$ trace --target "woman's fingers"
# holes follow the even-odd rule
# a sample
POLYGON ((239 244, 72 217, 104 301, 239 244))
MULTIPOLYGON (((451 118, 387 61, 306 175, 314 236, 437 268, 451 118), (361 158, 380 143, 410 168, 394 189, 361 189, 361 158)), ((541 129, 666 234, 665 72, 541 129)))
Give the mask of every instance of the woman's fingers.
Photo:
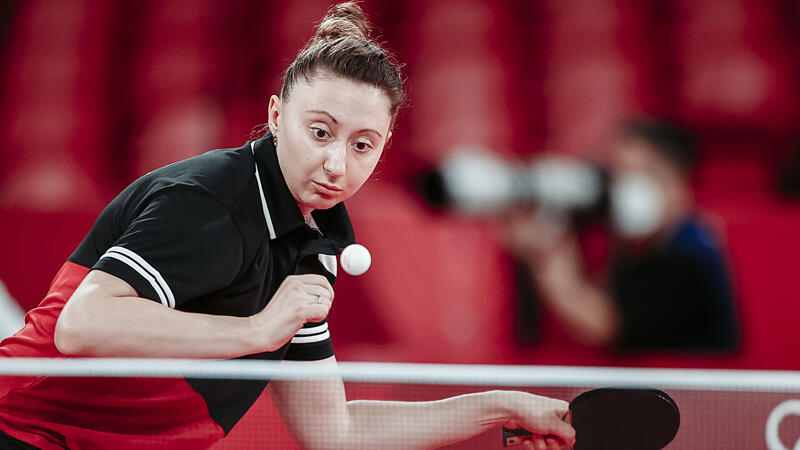
POLYGON ((327 278, 321 275, 315 274, 305 274, 295 276, 301 280, 303 284, 310 288, 313 286, 321 288, 328 292, 331 298, 335 297, 334 296, 334 292, 332 287, 330 283, 327 278))
POLYGON ((547 445, 547 450, 561 450, 563 447, 563 442, 557 438, 549 436, 544 438, 547 445))
POLYGON ((571 413, 568 408, 568 403, 559 400, 557 404, 558 406, 554 408, 551 414, 546 419, 546 423, 543 430, 546 435, 550 435, 555 438, 560 440, 566 445, 573 446, 575 438, 575 431, 571 424, 571 413))
POLYGON ((328 316, 330 308, 329 306, 321 305, 308 305, 306 317, 306 322, 319 322, 323 320, 328 316))
POLYGON ((307 286, 306 291, 308 295, 308 299, 307 303, 318 303, 323 302, 332 303, 333 298, 328 291, 318 286, 307 286))
MULTIPOLYGON (((575 429, 566 421, 559 416, 557 421, 556 419, 553 424, 551 429, 551 433, 571 447, 574 445, 575 437, 575 429)), ((567 413, 567 416, 571 419, 567 413)))
POLYGON ((522 442, 524 448, 530 450, 560 450, 564 449, 564 443, 556 437, 552 436, 533 435, 529 438, 525 438, 522 442))

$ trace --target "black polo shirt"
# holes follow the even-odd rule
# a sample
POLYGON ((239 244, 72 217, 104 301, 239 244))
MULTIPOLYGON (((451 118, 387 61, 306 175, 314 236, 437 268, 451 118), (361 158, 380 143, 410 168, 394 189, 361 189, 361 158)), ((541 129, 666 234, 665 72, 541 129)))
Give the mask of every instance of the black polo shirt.
MULTIPOLYGON (((336 258, 341 248, 355 241, 344 204, 311 213, 319 229, 308 227, 282 176, 270 135, 237 149, 215 150, 153 171, 135 181, 108 205, 55 279, 46 300, 29 314, 28 326, 0 346, 2 356, 59 356, 53 342, 53 332, 60 309, 89 270, 101 270, 127 281, 141 297, 181 311, 245 317, 261 312, 286 277, 293 274, 318 273, 335 282, 336 258)), ((215 380, 123 380, 29 380, 15 377, 12 387, 0 390, 0 429, 15 437, 37 445, 57 439, 79 447, 95 441, 103 445, 125 445, 145 431, 160 442, 194 446, 212 442, 228 433, 263 391, 267 381, 215 380), (197 404, 205 404, 207 412, 197 411, 197 404), (43 430, 50 430, 45 440, 40 439, 43 430), (74 412, 63 418, 64 407, 74 412), (26 428, 35 423, 33 434, 26 428)), ((334 355, 326 321, 306 324, 286 345, 276 351, 246 356, 261 359, 320 360, 334 355)))
MULTIPOLYGON (((249 316, 261 311, 288 275, 304 273, 324 274, 333 283, 336 273, 335 255, 345 246, 354 241, 352 228, 344 204, 311 213, 320 230, 311 229, 306 223, 284 180, 271 139, 261 139, 238 149, 216 150, 158 169, 137 180, 120 194, 102 213, 88 235, 69 259, 77 264, 106 272, 127 281, 141 296, 178 310, 230 316, 249 316)), ((328 333, 322 332, 312 339, 306 332, 325 328, 324 323, 307 325, 288 347, 265 357, 308 360, 325 358, 332 355, 328 333)))

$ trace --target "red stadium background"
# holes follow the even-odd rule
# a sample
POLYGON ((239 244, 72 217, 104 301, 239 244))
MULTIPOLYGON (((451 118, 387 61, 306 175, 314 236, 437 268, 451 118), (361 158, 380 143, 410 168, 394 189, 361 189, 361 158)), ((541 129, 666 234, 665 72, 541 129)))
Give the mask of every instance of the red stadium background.
MULTIPOLYGON (((793 0, 534 0, 521 2, 488 0, 371 0, 362 5, 405 67, 410 103, 400 117, 393 144, 370 183, 348 204, 358 237, 373 253, 373 268, 361 278, 341 276, 331 320, 338 358, 343 360, 800 369, 796 324, 800 311, 796 262, 800 247, 800 202, 777 190, 778 180, 796 150, 799 127, 800 5, 793 0), (718 219, 730 256, 743 332, 742 351, 724 356, 649 355, 623 358, 578 345, 546 319, 535 346, 516 341, 511 261, 491 225, 432 210, 422 203, 411 181, 416 173, 435 164, 457 146, 487 146, 506 157, 524 159, 545 150, 590 157, 599 156, 616 122, 635 113, 677 118, 698 129, 704 150, 694 186, 699 203, 718 219)), ((330 1, 185 0, 151 1, 26 0, 2 2, 0 114, 0 278, 24 309, 36 305, 48 288, 49 280, 82 238, 103 206, 130 181, 156 167, 214 148, 241 146, 254 126, 264 121, 268 96, 279 89, 281 72, 308 38, 330 1)))

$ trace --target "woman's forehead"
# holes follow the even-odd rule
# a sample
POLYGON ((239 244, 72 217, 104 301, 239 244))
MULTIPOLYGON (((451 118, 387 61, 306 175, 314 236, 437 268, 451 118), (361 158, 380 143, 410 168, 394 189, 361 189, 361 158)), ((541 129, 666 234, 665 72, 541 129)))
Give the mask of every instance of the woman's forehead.
POLYGON ((294 112, 300 114, 324 111, 340 123, 353 122, 369 122, 369 128, 379 128, 387 131, 391 120, 389 97, 378 87, 329 74, 318 74, 307 81, 303 79, 299 80, 293 87, 287 106, 294 112))

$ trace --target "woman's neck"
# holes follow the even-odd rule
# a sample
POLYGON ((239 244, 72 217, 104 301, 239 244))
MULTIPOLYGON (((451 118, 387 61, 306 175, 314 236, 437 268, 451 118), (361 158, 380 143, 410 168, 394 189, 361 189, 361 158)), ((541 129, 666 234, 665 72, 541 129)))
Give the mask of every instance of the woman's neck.
POLYGON ((301 214, 306 221, 307 222, 312 215, 313 209, 305 207, 298 205, 301 214))
POLYGON ((304 220, 306 224, 313 228, 316 228, 316 224, 311 213, 314 210, 310 210, 305 214, 303 214, 304 220))

